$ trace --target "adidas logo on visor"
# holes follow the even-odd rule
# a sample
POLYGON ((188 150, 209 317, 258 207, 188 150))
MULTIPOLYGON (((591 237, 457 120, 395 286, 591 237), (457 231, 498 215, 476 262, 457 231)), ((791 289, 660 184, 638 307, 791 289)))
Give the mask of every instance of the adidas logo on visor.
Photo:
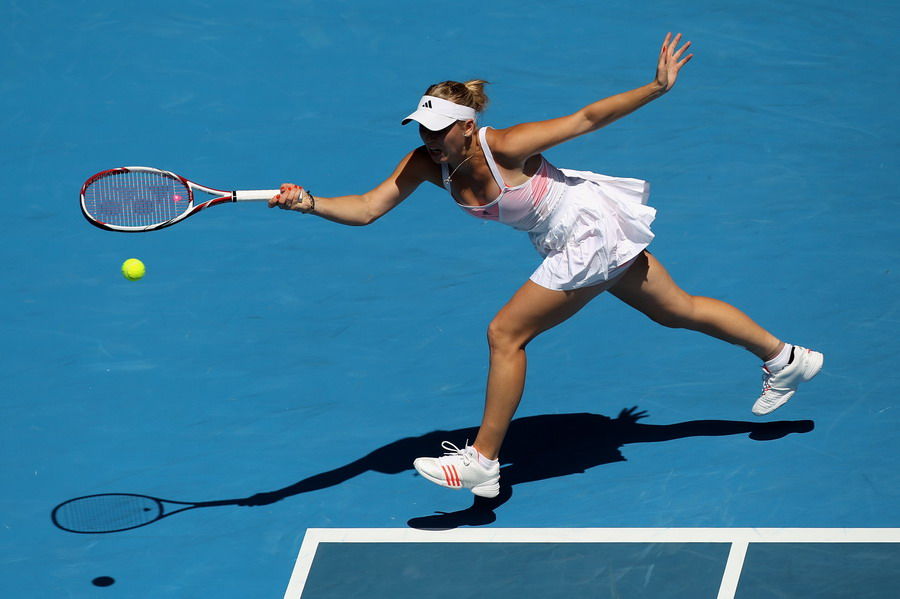
POLYGON ((420 118, 424 118, 432 125, 441 124, 441 128, 454 121, 477 119, 477 112, 474 108, 462 105, 441 98, 425 95, 420 98, 416 111, 403 120, 402 125, 414 120, 421 122, 420 118))

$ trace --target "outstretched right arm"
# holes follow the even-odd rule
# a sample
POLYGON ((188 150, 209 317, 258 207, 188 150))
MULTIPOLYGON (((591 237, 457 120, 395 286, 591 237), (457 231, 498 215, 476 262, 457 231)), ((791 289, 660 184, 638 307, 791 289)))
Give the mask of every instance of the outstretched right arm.
POLYGON ((317 195, 313 200, 304 188, 288 183, 281 185, 280 193, 268 201, 268 206, 314 214, 340 224, 359 226, 371 224, 406 199, 424 180, 439 184, 436 166, 422 146, 406 155, 387 179, 372 190, 363 194, 334 197, 321 197, 317 195))

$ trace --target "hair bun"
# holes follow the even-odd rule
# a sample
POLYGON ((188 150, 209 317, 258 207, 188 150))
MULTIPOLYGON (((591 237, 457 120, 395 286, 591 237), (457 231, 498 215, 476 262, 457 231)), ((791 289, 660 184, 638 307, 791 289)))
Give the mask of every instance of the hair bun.
POLYGON ((484 86, 489 83, 488 81, 479 79, 465 81, 464 85, 471 95, 473 103, 473 107, 479 112, 483 111, 486 107, 489 101, 488 97, 484 90, 484 86))
POLYGON ((478 112, 482 112, 487 107, 489 100, 484 90, 484 86, 490 82, 484 80, 477 79, 464 82, 450 81, 446 81, 432 85, 426 90, 425 95, 429 95, 447 100, 455 103, 473 108, 478 112))

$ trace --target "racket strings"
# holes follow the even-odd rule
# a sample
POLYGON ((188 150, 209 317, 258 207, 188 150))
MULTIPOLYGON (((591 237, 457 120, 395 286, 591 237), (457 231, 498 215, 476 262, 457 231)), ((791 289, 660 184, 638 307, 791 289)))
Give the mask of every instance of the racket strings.
POLYGON ((96 220, 109 225, 127 227, 139 227, 150 226, 170 220, 184 213, 190 206, 191 193, 181 180, 158 172, 128 171, 118 171, 101 177, 90 183, 84 193, 84 209, 96 220))
POLYGON ((137 527, 152 522, 162 516, 162 505, 151 497, 124 495, 101 495, 73 500, 58 507, 54 513, 54 519, 60 527, 69 531, 90 533, 95 532, 113 532, 137 527))

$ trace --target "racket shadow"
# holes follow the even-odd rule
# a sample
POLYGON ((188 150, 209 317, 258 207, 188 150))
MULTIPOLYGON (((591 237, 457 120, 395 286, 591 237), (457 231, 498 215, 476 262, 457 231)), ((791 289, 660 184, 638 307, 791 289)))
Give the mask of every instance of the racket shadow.
MULTIPOLYGON (((640 423, 648 414, 634 407, 622 410, 616 418, 590 413, 549 414, 518 418, 512 421, 501 458, 501 487, 499 496, 491 499, 476 497, 468 509, 452 512, 441 512, 407 521, 410 527, 424 529, 444 529, 491 524, 496 519, 495 510, 511 499, 515 485, 586 472, 589 468, 626 460, 621 452, 622 446, 634 443, 661 442, 690 437, 727 436, 747 433, 751 439, 762 441, 776 440, 795 433, 807 433, 815 428, 811 420, 764 422, 701 420, 665 425, 653 425, 640 423)), ((398 474, 412 469, 412 462, 417 457, 435 454, 444 439, 460 444, 476 437, 477 426, 453 430, 440 430, 391 442, 348 464, 306 478, 286 487, 241 498, 188 503, 130 494, 95 495, 67 500, 53 509, 51 519, 55 526, 65 531, 99 533, 118 532, 144 526, 183 511, 209 507, 269 505, 292 496, 332 487, 370 471, 388 474, 398 474), (78 513, 103 516, 106 507, 99 502, 111 502, 111 496, 139 498, 141 515, 128 526, 106 526, 104 521, 89 530, 78 529, 61 517, 76 505, 78 513), (153 512, 143 503, 174 504, 173 508, 153 507, 153 512)))

